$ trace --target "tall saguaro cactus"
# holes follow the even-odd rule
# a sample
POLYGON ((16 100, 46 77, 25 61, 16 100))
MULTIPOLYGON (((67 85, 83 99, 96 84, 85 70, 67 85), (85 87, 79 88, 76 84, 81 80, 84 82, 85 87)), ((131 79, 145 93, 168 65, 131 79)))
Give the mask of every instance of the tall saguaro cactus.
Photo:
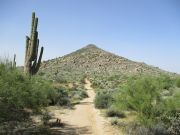
POLYGON ((35 12, 32 13, 32 18, 31 33, 30 37, 26 36, 26 44, 25 59, 24 70, 25 74, 28 74, 33 75, 37 73, 40 67, 42 57, 43 53, 43 49, 45 48, 41 47, 41 49, 40 53, 39 58, 37 58, 38 56, 38 51, 39 43, 37 27, 38 25, 38 19, 39 18, 35 17, 35 12))

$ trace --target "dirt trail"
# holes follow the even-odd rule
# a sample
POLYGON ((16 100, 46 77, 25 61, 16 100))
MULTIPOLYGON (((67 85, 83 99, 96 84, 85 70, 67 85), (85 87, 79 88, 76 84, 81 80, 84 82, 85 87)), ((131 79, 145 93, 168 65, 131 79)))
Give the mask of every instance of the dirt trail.
MULTIPOLYGON (((95 109, 93 102, 95 97, 95 93, 91 86, 91 85, 90 81, 86 79, 85 82, 85 87, 87 90, 88 95, 89 97, 81 101, 80 104, 76 105, 74 109, 72 110, 67 110, 63 115, 62 113, 60 117, 63 123, 65 123, 66 126, 65 127, 61 129, 62 133, 62 134, 73 135, 118 135, 121 133, 118 133, 116 129, 114 129, 103 116, 102 117, 99 110, 95 109)), ((58 112, 54 115, 58 116, 58 112)))

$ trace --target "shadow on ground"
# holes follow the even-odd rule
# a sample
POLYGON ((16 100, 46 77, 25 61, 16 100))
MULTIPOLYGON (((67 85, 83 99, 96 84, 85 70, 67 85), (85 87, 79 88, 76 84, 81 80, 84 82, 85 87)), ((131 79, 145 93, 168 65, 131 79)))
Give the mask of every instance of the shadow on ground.
POLYGON ((51 128, 51 134, 54 135, 80 135, 87 134, 85 135, 89 134, 92 134, 91 130, 90 132, 91 127, 77 127, 72 125, 64 124, 63 127, 55 127, 51 128))
POLYGON ((62 126, 54 127, 48 128, 50 127, 36 127, 26 128, 18 130, 10 131, 0 131, 0 135, 86 135, 84 134, 89 135, 87 134, 91 135, 92 133, 92 131, 90 131, 91 127, 77 127, 72 125, 64 124, 64 122, 62 126))

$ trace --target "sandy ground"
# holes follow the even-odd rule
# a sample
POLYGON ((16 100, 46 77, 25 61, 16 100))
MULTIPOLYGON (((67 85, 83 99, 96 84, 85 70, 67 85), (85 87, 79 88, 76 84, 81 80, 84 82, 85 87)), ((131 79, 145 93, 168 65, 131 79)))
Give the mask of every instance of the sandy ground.
POLYGON ((87 90, 88 95, 89 97, 83 100, 71 110, 65 110, 63 114, 61 113, 60 115, 60 111, 58 109, 53 111, 54 114, 56 118, 60 118, 65 125, 64 127, 60 128, 53 128, 52 130, 61 132, 61 134, 66 135, 120 135, 119 131, 115 128, 111 126, 107 119, 105 118, 101 115, 99 110, 95 109, 93 102, 95 97, 95 93, 91 86, 91 85, 90 81, 86 79, 85 82, 86 82, 85 87, 87 90))

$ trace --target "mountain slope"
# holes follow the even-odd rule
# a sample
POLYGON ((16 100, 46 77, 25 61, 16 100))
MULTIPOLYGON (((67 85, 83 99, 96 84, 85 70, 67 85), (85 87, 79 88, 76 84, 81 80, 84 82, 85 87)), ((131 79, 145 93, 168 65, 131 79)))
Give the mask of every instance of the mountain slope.
POLYGON ((83 76, 85 75, 92 76, 95 74, 125 74, 144 74, 155 75, 163 73, 168 73, 158 68, 150 66, 144 63, 140 63, 129 60, 123 57, 121 57, 105 51, 99 48, 92 44, 90 44, 83 48, 67 55, 54 59, 46 61, 43 62, 41 66, 41 73, 48 77, 52 79, 70 79, 74 80, 75 79, 79 79, 83 76))

